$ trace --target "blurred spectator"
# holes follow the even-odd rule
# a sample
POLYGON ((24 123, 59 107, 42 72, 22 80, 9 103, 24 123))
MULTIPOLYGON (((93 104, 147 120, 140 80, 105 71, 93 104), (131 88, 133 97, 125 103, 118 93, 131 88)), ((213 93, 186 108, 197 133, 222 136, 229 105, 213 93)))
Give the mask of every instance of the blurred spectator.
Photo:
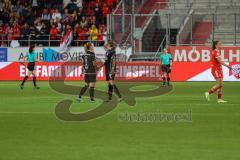
POLYGON ((65 32, 67 30, 67 26, 68 25, 64 24, 62 26, 62 32, 65 32))
POLYGON ((40 30, 40 34, 39 39, 41 40, 39 44, 39 45, 43 45, 44 46, 48 45, 47 42, 48 38, 47 34, 48 36, 49 32, 45 24, 46 23, 42 23, 42 28, 40 30))
POLYGON ((20 27, 16 21, 15 21, 13 25, 13 28, 14 40, 19 40, 20 36, 20 27))
POLYGON ((32 0, 32 8, 33 10, 37 10, 38 8, 38 0, 32 0))
POLYGON ((94 14, 96 18, 96 24, 100 24, 98 23, 102 22, 102 11, 98 4, 97 3, 94 9, 94 14))
POLYGON ((103 21, 105 25, 107 22, 107 17, 106 17, 108 13, 109 15, 110 11, 109 5, 108 7, 106 3, 104 3, 103 6, 102 11, 104 20, 103 21))
POLYGON ((7 32, 8 38, 7 36, 8 44, 10 44, 10 41, 14 40, 14 35, 13 37, 14 32, 13 31, 13 27, 12 27, 8 24, 6 24, 6 30, 5 31, 7 32))
POLYGON ((51 16, 47 9, 44 9, 42 14, 41 19, 44 21, 49 21, 51 18, 51 16))
POLYGON ((67 7, 68 4, 71 3, 71 0, 63 0, 63 8, 67 7))
POLYGON ((110 8, 113 4, 113 0, 105 0, 106 3, 110 8))
POLYGON ((104 2, 102 10, 103 16, 108 16, 106 15, 110 13, 110 9, 108 5, 105 3, 104 2))
POLYGON ((95 25, 96 26, 100 25, 99 24, 99 20, 98 22, 95 16, 91 16, 90 18, 89 16, 89 26, 95 25))
POLYGON ((68 11, 68 9, 64 9, 64 12, 62 16, 62 22, 65 23, 69 22, 70 21, 70 17, 68 11))
POLYGON ((100 25, 99 28, 98 39, 100 47, 101 45, 102 47, 107 39, 106 35, 107 33, 106 34, 106 30, 104 26, 105 25, 100 25))
POLYGON ((34 45, 37 44, 37 40, 36 42, 38 36, 39 36, 36 28, 33 24, 31 27, 30 25, 30 34, 29 32, 30 40, 31 40, 30 45, 34 45))
POLYGON ((3 23, 3 19, 4 11, 3 7, 5 6, 3 4, 0 0, 0 19, 1 23, 3 23))
MULTIPOLYGON (((76 23, 73 30, 73 39, 76 40, 77 40, 78 34, 77 34, 80 28, 79 24, 77 23, 76 23)), ((77 42, 74 42, 74 45, 77 45, 77 42)))
POLYGON ((75 2, 78 8, 82 7, 82 0, 76 0, 76 2, 75 2))
POLYGON ((26 24, 27 23, 33 25, 34 24, 36 13, 37 15, 36 11, 27 11, 25 16, 24 16, 26 24))
POLYGON ((48 26, 48 27, 50 31, 50 27, 51 28, 53 24, 55 24, 53 20, 54 19, 50 19, 48 26))
POLYGON ((98 38, 98 30, 95 25, 92 25, 90 29, 89 30, 90 38, 93 42, 96 47, 98 44, 97 42, 98 38))
POLYGON ((62 25, 61 20, 57 18, 56 27, 59 33, 62 31, 62 25))
POLYGON ((51 1, 47 0, 43 0, 44 8, 50 9, 52 5, 51 1))
POLYGON ((54 21, 55 23, 58 17, 59 20, 60 19, 62 18, 61 14, 58 9, 54 10, 53 9, 52 18, 54 21))
POLYGON ((88 30, 89 29, 80 27, 78 30, 77 34, 77 38, 78 42, 77 44, 78 46, 84 44, 88 39, 88 30), (83 41, 84 42, 79 42, 79 41, 83 41))
POLYGON ((36 28, 38 31, 39 33, 42 27, 42 23, 40 22, 38 22, 36 28))
POLYGON ((73 22, 72 25, 74 26, 77 20, 77 12, 75 11, 70 15, 71 17, 71 22, 73 22))
POLYGON ((22 40, 22 44, 20 45, 27 46, 28 44, 28 42, 27 42, 29 38, 28 36, 30 32, 30 31, 29 27, 27 23, 25 23, 21 29, 20 31, 21 37, 20 39, 22 40))
POLYGON ((59 33, 57 29, 55 24, 53 24, 50 31, 50 35, 51 45, 53 46, 57 46, 58 43, 57 42, 58 38, 57 40, 57 34, 59 33))
POLYGON ((51 0, 52 2, 52 8, 57 9, 62 9, 63 4, 63 0, 51 0))
POLYGON ((80 24, 81 28, 83 28, 87 27, 87 23, 88 24, 85 16, 83 16, 81 21, 80 24))
POLYGON ((81 7, 82 7, 82 1, 84 0, 63 0, 63 8, 67 7, 69 4, 74 3, 78 8, 81 7))
POLYGON ((71 0, 66 7, 71 15, 75 10, 78 10, 78 8, 74 1, 75 0, 71 0))
POLYGON ((0 46, 4 43, 5 37, 5 28, 3 24, 1 22, 0 25, 0 46))
POLYGON ((77 13, 77 21, 80 22, 81 21, 83 16, 85 16, 84 12, 83 11, 82 7, 80 7, 77 13))
MULTIPOLYGON (((74 25, 74 40, 83 40, 87 41, 89 37, 89 39, 102 41, 104 39, 103 32, 106 30, 102 30, 100 24, 107 24, 106 23, 106 15, 110 12, 112 8, 118 0, 50 0, 0 0, 0 24, 3 23, 0 27, 0 43, 2 44, 3 39, 11 38, 9 39, 14 40, 20 39, 21 45, 28 45, 28 39, 33 40, 33 43, 37 43, 40 45, 49 45, 44 40, 48 40, 50 38, 43 35, 45 34, 49 34, 51 29, 51 37, 54 41, 59 39, 58 34, 62 34, 66 29, 66 24, 71 24, 72 28, 74 25), (44 38, 43 42, 40 40, 44 38), (31 26, 31 29, 28 27, 31 26)), ((53 41, 53 45, 57 45, 59 44, 53 41)), ((105 26, 103 25, 103 29, 105 26)))

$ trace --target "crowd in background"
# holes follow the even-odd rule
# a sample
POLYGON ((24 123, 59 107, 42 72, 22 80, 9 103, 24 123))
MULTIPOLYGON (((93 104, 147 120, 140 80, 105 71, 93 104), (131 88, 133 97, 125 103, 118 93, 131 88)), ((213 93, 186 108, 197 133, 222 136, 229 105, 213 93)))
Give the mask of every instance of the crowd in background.
POLYGON ((118 2, 118 0, 0 0, 0 45, 5 46, 11 41, 15 40, 19 41, 21 46, 29 46, 29 40, 31 40, 31 44, 35 44, 41 46, 49 45, 55 46, 59 45, 60 40, 66 30, 68 24, 71 26, 73 31, 73 40, 72 45, 80 46, 84 41, 90 40, 95 41, 95 45, 102 45, 104 40, 106 39, 106 19, 107 15, 111 12, 118 2), (81 42, 75 41, 77 40, 81 42))

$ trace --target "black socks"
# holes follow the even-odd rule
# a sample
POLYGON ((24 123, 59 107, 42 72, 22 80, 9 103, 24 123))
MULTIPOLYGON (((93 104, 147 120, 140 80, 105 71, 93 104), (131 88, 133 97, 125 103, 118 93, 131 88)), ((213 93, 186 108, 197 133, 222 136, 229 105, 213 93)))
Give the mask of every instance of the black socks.
POLYGON ((95 87, 90 87, 90 98, 93 102, 94 98, 94 91, 95 87))
POLYGON ((112 99, 113 87, 111 84, 108 84, 108 92, 109 100, 111 100, 112 99))
POLYGON ((119 90, 115 84, 113 86, 112 84, 113 90, 117 95, 119 98, 123 98, 122 97, 119 90))
POLYGON ((36 83, 36 77, 34 75, 33 79, 33 83, 35 87, 37 86, 36 83))
POLYGON ((28 76, 25 76, 21 84, 21 85, 25 85, 24 84, 28 78, 28 76))
POLYGON ((80 90, 79 97, 80 99, 81 97, 84 93, 85 93, 89 86, 87 85, 86 85, 80 90))

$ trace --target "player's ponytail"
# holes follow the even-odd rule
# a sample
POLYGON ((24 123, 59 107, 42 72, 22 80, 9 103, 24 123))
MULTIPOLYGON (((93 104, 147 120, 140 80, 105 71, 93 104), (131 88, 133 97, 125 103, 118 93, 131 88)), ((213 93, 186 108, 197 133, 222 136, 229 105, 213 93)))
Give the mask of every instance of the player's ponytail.
POLYGON ((116 43, 112 41, 109 42, 110 49, 115 50, 116 46, 116 43))
POLYGON ((29 53, 32 53, 34 50, 35 46, 33 45, 29 47, 29 53))
POLYGON ((91 46, 93 45, 89 42, 88 42, 84 45, 84 49, 86 53, 91 50, 91 46))
POLYGON ((220 41, 213 41, 212 48, 212 50, 214 50, 218 47, 216 47, 219 42, 220 41))

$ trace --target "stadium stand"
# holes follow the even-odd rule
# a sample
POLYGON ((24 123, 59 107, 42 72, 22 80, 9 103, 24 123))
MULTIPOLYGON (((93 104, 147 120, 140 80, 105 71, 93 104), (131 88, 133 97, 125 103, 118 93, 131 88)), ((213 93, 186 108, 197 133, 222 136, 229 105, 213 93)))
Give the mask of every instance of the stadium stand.
MULTIPOLYGON (((0 0, 0 46, 8 46, 12 40, 18 40, 22 46, 26 46, 30 44, 30 42, 40 46, 46 45, 50 45, 54 46, 59 45, 59 42, 67 24, 70 24, 73 29, 74 36, 74 40, 78 40, 82 41, 89 40, 94 40, 96 45, 101 45, 104 38, 106 39, 106 16, 114 9, 118 2, 118 0, 54 0, 50 1, 44 0, 0 0), (95 36, 91 35, 93 32, 98 35, 95 36)), ((74 41, 72 45, 80 45, 81 43, 74 41)))

